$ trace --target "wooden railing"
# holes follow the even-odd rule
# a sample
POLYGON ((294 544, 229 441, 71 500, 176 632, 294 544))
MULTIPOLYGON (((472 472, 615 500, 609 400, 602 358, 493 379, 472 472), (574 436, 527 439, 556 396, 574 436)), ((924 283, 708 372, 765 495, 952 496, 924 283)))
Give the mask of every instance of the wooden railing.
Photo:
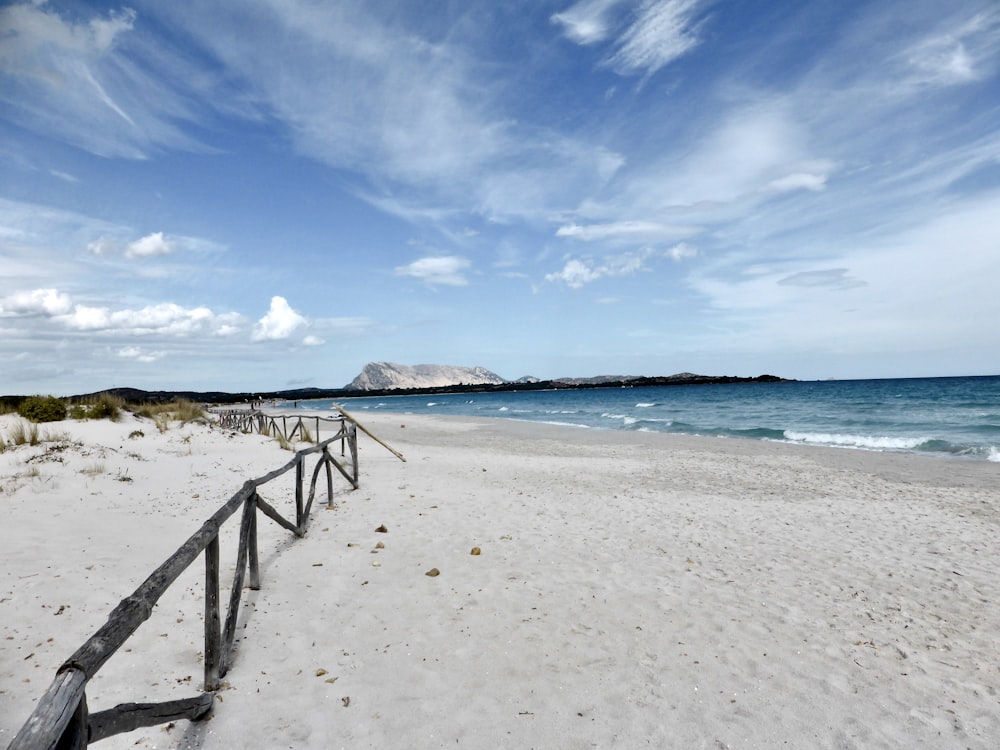
POLYGON ((333 430, 338 432, 346 417, 341 416, 331 417, 296 415, 271 415, 255 410, 218 409, 211 412, 218 416, 220 426, 246 433, 258 433, 269 436, 281 436, 289 441, 298 440, 310 442, 320 442, 320 424, 330 424, 333 430), (310 434, 308 426, 315 426, 310 434))
POLYGON ((114 608, 105 624, 66 661, 28 719, 9 746, 9 750, 81 748, 106 737, 180 719, 202 719, 212 710, 214 695, 231 664, 238 609, 248 570, 250 589, 261 587, 257 543, 257 510, 300 538, 306 533, 320 471, 325 469, 328 507, 333 505, 332 467, 337 469, 356 490, 358 486, 357 430, 353 421, 340 420, 340 432, 316 445, 300 451, 284 466, 259 478, 250 480, 134 591, 114 608), (87 683, 151 614, 156 603, 176 579, 204 552, 205 564, 204 693, 190 698, 158 703, 126 703, 105 711, 89 714, 86 692, 87 683), (222 525, 242 507, 236 568, 224 625, 220 619, 219 534, 222 525), (295 522, 290 521, 259 495, 258 488, 295 469, 295 522), (351 462, 349 468, 329 454, 329 444, 342 439, 349 447, 351 462), (319 454, 307 493, 305 489, 306 457, 319 454))

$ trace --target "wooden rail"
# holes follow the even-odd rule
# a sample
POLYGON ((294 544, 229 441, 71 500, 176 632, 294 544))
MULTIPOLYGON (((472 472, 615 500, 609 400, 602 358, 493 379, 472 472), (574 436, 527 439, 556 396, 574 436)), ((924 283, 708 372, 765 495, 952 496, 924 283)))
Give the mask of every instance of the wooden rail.
POLYGON ((281 436, 290 441, 297 439, 310 442, 319 442, 321 424, 327 423, 338 432, 346 416, 329 417, 296 415, 271 415, 255 410, 219 410, 212 412, 218 415, 220 426, 248 433, 258 433, 269 436, 281 436), (308 425, 314 426, 313 433, 309 433, 308 425))
POLYGON ((196 720, 207 716, 214 704, 214 694, 231 665, 238 610, 247 572, 251 590, 261 587, 257 543, 257 510, 301 538, 306 533, 320 472, 325 470, 328 507, 333 507, 333 468, 337 469, 356 490, 358 485, 357 431, 352 421, 340 420, 340 430, 333 436, 297 453, 287 464, 257 479, 249 480, 223 505, 196 532, 110 613, 106 623, 57 670, 56 677, 10 745, 8 750, 77 749, 110 736, 180 719, 196 720), (204 693, 189 698, 158 703, 128 703, 95 713, 89 713, 86 691, 87 683, 151 614, 157 602, 172 583, 204 552, 205 565, 204 693), (219 554, 219 532, 224 523, 242 508, 236 568, 223 625, 220 615, 219 554), (258 494, 258 488, 295 469, 295 521, 288 520, 258 494), (349 468, 330 454, 329 445, 339 440, 346 442, 352 456, 349 468), (307 491, 305 484, 307 456, 318 455, 307 491))

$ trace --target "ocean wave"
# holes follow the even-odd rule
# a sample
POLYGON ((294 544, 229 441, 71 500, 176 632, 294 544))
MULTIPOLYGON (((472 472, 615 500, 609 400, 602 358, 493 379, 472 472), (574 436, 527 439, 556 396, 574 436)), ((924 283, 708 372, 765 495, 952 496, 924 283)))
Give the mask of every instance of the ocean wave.
POLYGON ((783 434, 785 439, 794 442, 821 445, 827 445, 858 448, 870 450, 915 450, 930 443, 931 439, 927 437, 896 437, 882 436, 799 432, 785 430, 783 434))
POLYGON ((996 446, 991 446, 987 458, 988 461, 1000 463, 1000 449, 996 446))
POLYGON ((651 408, 659 405, 658 403, 652 402, 641 402, 636 404, 635 403, 635 408, 651 408))

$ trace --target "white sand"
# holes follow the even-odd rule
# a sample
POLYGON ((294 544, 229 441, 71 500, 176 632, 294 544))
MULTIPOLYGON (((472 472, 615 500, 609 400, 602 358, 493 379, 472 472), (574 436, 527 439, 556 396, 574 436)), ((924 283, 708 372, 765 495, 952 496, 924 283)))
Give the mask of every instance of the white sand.
MULTIPOLYGON (((104 741, 98 747, 523 748, 639 747, 998 748, 1000 733, 1000 485, 997 464, 751 442, 363 412, 357 417, 408 457, 404 464, 369 439, 361 437, 362 489, 339 482, 337 510, 315 509, 310 534, 300 541, 261 516, 262 590, 245 592, 237 657, 211 721, 146 729, 104 741)), ((85 447, 63 450, 63 462, 26 460, 46 449, 22 447, 0 454, 0 550, 0 746, 9 742, 64 660, 101 624, 109 611, 249 478, 262 475, 291 458, 272 441, 189 425, 160 435, 151 423, 62 422, 42 429, 78 435, 85 447), (93 477, 78 473, 100 459, 106 472, 93 477)), ((132 651, 114 656, 87 688, 91 711, 128 701, 168 700, 197 694, 202 674, 202 568, 196 563, 128 644, 132 651)), ((223 560, 231 572, 236 547, 224 543, 223 560)))

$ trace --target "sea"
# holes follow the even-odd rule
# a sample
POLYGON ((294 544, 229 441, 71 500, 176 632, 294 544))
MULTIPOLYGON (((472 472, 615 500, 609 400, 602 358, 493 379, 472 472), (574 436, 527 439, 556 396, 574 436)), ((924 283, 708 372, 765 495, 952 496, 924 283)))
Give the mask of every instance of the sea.
MULTIPOLYGON (((809 381, 704 385, 568 389, 532 391, 339 398, 334 401, 354 413, 381 410, 401 413, 484 417, 564 425, 585 429, 646 431, 803 444, 863 450, 904 452, 959 459, 1000 462, 1000 376, 809 381)), ((297 402, 310 409, 333 409, 331 399, 297 402)))

